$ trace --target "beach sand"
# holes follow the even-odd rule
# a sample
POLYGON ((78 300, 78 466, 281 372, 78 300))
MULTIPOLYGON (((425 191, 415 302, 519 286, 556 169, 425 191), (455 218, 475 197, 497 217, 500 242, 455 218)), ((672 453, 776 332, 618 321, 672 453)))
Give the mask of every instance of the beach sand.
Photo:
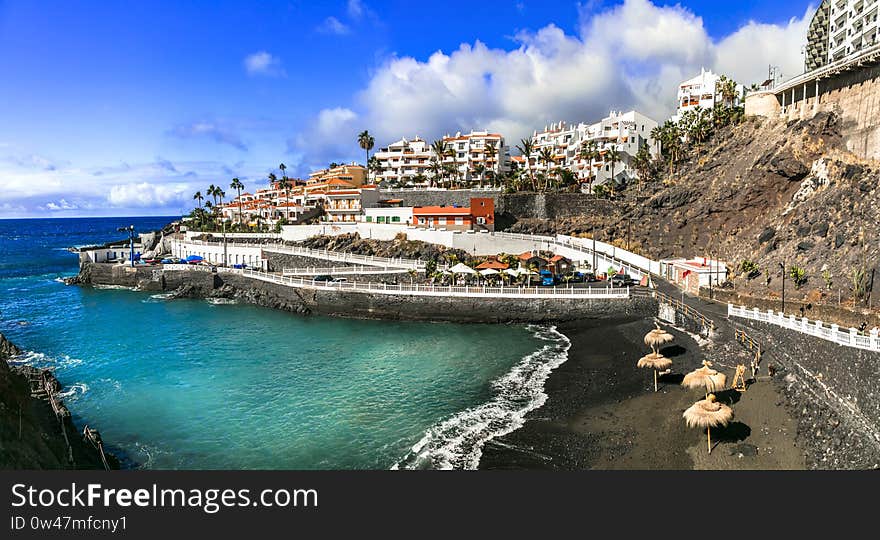
POLYGON ((700 391, 684 389, 679 383, 683 374, 700 366, 704 356, 716 362, 715 368, 726 372, 730 384, 734 373, 730 351, 704 344, 702 349, 691 335, 664 325, 675 337, 675 341, 660 350, 673 360, 673 373, 660 378, 660 392, 653 393, 653 375, 651 370, 636 368, 637 359, 649 351, 642 338, 653 326, 653 320, 631 319, 615 321, 591 321, 562 325, 558 329, 572 341, 568 360, 551 374, 546 383, 547 403, 527 416, 522 428, 485 444, 480 469, 547 469, 568 470, 593 469, 805 469, 804 452, 795 445, 796 422, 787 410, 773 380, 762 379, 750 385, 745 394, 731 390, 717 393, 719 401, 730 404, 736 415, 728 428, 712 429, 713 452, 707 454, 705 430, 687 428, 681 415, 686 408, 705 396, 700 391))

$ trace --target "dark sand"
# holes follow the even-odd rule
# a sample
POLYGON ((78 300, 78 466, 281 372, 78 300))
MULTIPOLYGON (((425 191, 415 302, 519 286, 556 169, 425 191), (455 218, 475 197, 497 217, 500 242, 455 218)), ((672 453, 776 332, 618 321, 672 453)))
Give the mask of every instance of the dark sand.
POLYGON ((636 361, 650 350, 643 344, 643 337, 653 326, 653 320, 631 319, 618 321, 591 321, 562 325, 558 329, 572 341, 568 360, 551 374, 546 383, 547 403, 527 416, 523 428, 485 444, 480 469, 804 469, 804 454, 795 444, 796 422, 787 411, 773 380, 760 378, 744 394, 731 390, 717 393, 718 399, 733 406, 735 419, 727 428, 714 429, 712 433, 713 452, 707 455, 705 430, 687 428, 681 415, 686 408, 705 395, 679 386, 683 374, 698 367, 705 355, 732 380, 735 362, 729 357, 739 352, 704 343, 702 349, 689 334, 664 325, 676 337, 674 342, 661 348, 661 352, 673 360, 673 373, 660 379, 660 392, 653 393, 653 375, 651 370, 636 368, 636 361))

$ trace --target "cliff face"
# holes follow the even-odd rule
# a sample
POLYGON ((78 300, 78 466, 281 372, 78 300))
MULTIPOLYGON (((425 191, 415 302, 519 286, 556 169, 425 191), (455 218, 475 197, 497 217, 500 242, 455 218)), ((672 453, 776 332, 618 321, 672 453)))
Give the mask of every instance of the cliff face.
POLYGON ((750 276, 735 276, 736 291, 759 296, 778 297, 782 282, 779 262, 786 266, 786 298, 800 297, 808 301, 837 301, 839 288, 843 299, 851 299, 853 271, 863 270, 868 290, 872 274, 880 262, 880 189, 880 165, 859 159, 846 151, 838 117, 831 113, 822 113, 810 120, 788 122, 751 118, 742 125, 726 128, 702 147, 691 150, 686 162, 678 164, 674 173, 662 172, 660 182, 638 188, 630 185, 616 200, 616 212, 610 216, 589 215, 557 222, 523 220, 511 229, 516 231, 588 233, 596 226, 598 239, 613 242, 655 259, 713 255, 736 267, 744 260, 756 263, 758 270, 750 276), (794 264, 805 271, 806 281, 796 290, 788 273, 794 264), (821 275, 828 271, 831 287, 821 275))
MULTIPOLYGON (((104 467, 99 455, 91 443, 84 441, 81 434, 76 430, 67 411, 61 405, 63 414, 58 416, 52 408, 45 393, 40 390, 38 381, 44 376, 41 370, 26 366, 10 367, 6 361, 22 352, 0 333, 0 469, 99 469, 104 467)), ((51 374, 46 373, 48 385, 56 391, 61 387, 51 374)), ((108 454, 108 464, 113 468, 118 468, 118 461, 108 454)))

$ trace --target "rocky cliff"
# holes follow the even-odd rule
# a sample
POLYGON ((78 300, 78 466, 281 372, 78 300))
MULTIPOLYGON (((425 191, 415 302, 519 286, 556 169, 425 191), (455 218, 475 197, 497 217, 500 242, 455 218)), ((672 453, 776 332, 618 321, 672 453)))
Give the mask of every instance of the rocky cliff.
MULTIPOLYGON (((47 371, 25 366, 10 367, 7 360, 21 354, 21 350, 0 334, 0 469, 103 469, 104 465, 98 452, 91 442, 85 441, 73 424, 69 412, 60 401, 55 400, 59 411, 58 415, 51 405, 45 387, 54 393, 60 390, 60 385, 53 375, 47 371)), ((118 460, 107 454, 108 465, 112 468, 119 468, 118 460)))
POLYGON ((781 262, 786 268, 786 297, 818 302, 841 299, 852 302, 854 277, 862 280, 858 287, 864 290, 860 304, 867 303, 873 274, 880 263, 880 189, 880 164, 857 158, 845 150, 839 118, 832 113, 822 113, 810 120, 787 122, 749 117, 745 123, 720 130, 710 141, 689 151, 689 156, 672 171, 664 170, 657 182, 641 187, 630 186, 616 197, 616 211, 607 215, 596 214, 555 221, 523 219, 511 228, 516 232, 588 234, 596 227, 598 239, 615 243, 654 258, 683 257, 713 255, 738 267, 744 260, 754 263, 756 269, 734 276, 736 291, 757 296, 778 297, 782 286, 781 262), (790 275, 792 265, 804 270, 804 281, 796 288, 790 275))

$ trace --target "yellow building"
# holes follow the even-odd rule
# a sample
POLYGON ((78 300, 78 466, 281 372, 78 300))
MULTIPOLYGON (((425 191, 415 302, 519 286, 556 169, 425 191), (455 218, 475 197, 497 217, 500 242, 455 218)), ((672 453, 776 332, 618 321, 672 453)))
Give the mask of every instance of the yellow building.
POLYGON ((308 182, 309 185, 318 184, 324 184, 334 180, 340 180, 354 187, 359 187, 367 183, 367 171, 365 167, 355 164, 341 165, 333 168, 316 171, 311 173, 308 182))

